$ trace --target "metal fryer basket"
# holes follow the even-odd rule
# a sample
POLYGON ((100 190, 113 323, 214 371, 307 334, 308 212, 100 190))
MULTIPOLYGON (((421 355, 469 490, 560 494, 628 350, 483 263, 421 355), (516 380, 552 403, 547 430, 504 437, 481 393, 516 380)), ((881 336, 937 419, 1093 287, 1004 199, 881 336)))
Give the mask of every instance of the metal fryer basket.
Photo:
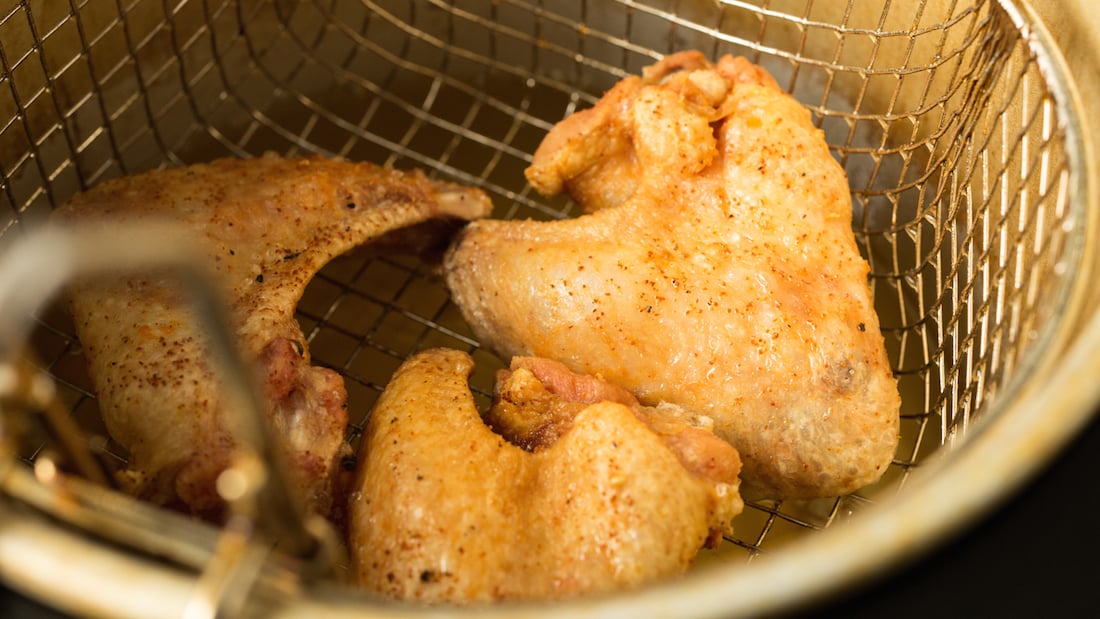
MULTIPOLYGON (((1034 402, 1075 412, 1093 405, 1088 391, 1072 402, 1052 401, 1040 387, 1067 375, 1070 344, 1093 309, 1084 280, 1096 258, 1090 241, 1097 208, 1090 189, 1080 109, 1055 49, 1026 6, 995 0, 817 3, 807 0, 760 2, 590 0, 578 3, 501 0, 371 2, 366 0, 24 1, 0 6, 0 245, 10 245, 73 193, 114 176, 230 155, 319 153, 425 170, 490 192, 497 217, 559 218, 575 214, 570 202, 539 199, 521 174, 545 131, 570 112, 588 106, 615 82, 670 52, 696 47, 713 57, 730 51, 762 64, 810 110, 851 179, 856 238, 870 263, 875 300, 903 398, 902 443, 883 482, 854 495, 810 502, 754 502, 735 522, 735 536, 686 580, 623 598, 585 602, 581 609, 640 608, 648 596, 695 596, 694 614, 761 609, 833 586, 810 575, 792 592, 779 587, 736 595, 788 563, 851 541, 851 532, 894 514, 964 466, 982 447, 1001 419, 1026 420, 1017 410, 1034 402)), ((298 310, 316 362, 340 370, 348 386, 355 435, 393 369, 413 351, 439 345, 471 350, 481 368, 472 385, 484 395, 499 361, 480 351, 432 270, 409 258, 355 256, 336 261, 311 284, 298 310)), ((93 451, 110 466, 127 456, 105 436, 70 323, 58 308, 39 310, 30 342, 93 451)), ((250 594, 237 601, 241 610, 384 612, 329 583, 286 586, 287 575, 259 571, 250 594)), ((0 574, 65 608, 87 603, 98 613, 127 612, 50 588, 23 556, 18 569, 0 557, 0 574)), ((207 558, 217 558, 217 530, 189 534, 198 551, 155 581, 167 591, 187 591, 207 558)), ((0 505, 34 503, 7 472, 0 505)), ((877 560, 868 549, 863 560, 831 578, 851 578, 877 560)), ((94 543, 96 531, 66 531, 66 543, 94 543)), ((38 462, 39 448, 15 456, 29 470, 38 462)), ((25 517, 33 528, 49 500, 25 517)), ((212 607, 237 607, 218 597, 212 607)))

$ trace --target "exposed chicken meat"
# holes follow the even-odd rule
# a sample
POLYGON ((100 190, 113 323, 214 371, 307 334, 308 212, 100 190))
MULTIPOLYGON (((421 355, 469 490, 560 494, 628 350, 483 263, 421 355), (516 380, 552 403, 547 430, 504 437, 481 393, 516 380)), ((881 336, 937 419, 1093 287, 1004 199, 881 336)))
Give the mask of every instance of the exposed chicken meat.
POLYGON ((714 422, 715 432, 741 453, 745 489, 774 498, 803 498, 846 494, 878 479, 889 465, 897 443, 899 398, 867 283, 868 266, 855 244, 847 179, 805 110, 758 67, 728 55, 713 65, 696 51, 673 55, 611 89, 594 107, 571 116, 550 130, 526 174, 536 189, 547 194, 565 190, 589 213, 573 219, 547 222, 482 220, 464 229, 451 248, 443 265, 455 300, 478 337, 505 359, 526 355, 556 359, 577 373, 598 375, 631 391, 643 404, 671 403, 714 422))
POLYGON ((736 483, 740 469, 740 458, 728 443, 714 435, 712 420, 697 417, 672 404, 663 403, 656 407, 645 407, 629 392, 596 376, 575 374, 563 364, 549 359, 534 357, 517 357, 512 359, 509 369, 498 373, 494 404, 487 412, 485 418, 490 427, 512 442, 532 451, 551 444, 571 427, 576 415, 589 405, 602 402, 616 402, 630 407, 637 417, 659 436, 687 469, 695 474, 725 483, 736 483))
POLYGON ((503 377, 497 392, 507 398, 487 414, 508 437, 524 436, 525 449, 490 429, 478 413, 467 382, 474 363, 461 351, 434 349, 413 356, 399 368, 374 407, 360 447, 359 470, 349 505, 349 544, 355 581, 368 589, 399 599, 438 603, 557 599, 627 588, 684 572, 702 546, 716 541, 743 506, 738 490, 736 451, 712 435, 679 437, 685 443, 700 443, 699 452, 722 451, 720 461, 734 465, 718 470, 685 466, 684 456, 653 430, 629 406, 597 395, 615 389, 551 369, 547 387, 523 361, 503 377), (588 383, 586 401, 567 401, 552 392, 563 384, 588 383), (549 413, 559 433, 525 433, 525 429, 538 428, 549 413))
MULTIPOLYGON (((333 370, 311 365, 309 349, 293 313, 307 283, 331 258, 393 230, 432 220, 458 222, 487 215, 491 204, 482 192, 428 179, 421 173, 319 158, 290 159, 270 155, 247 160, 229 159, 111 180, 75 197, 57 211, 56 220, 70 225, 102 221, 167 220, 176 223, 181 234, 198 243, 224 294, 244 359, 253 362, 269 406, 268 416, 289 459, 295 481, 309 509, 326 515, 335 503, 340 458, 351 451, 344 438, 347 420, 345 385, 333 370)), ((74 283, 70 304, 108 432, 129 451, 130 459, 120 478, 125 489, 144 498, 213 518, 223 507, 214 485, 234 449, 223 393, 193 308, 172 275, 147 270, 74 283)))

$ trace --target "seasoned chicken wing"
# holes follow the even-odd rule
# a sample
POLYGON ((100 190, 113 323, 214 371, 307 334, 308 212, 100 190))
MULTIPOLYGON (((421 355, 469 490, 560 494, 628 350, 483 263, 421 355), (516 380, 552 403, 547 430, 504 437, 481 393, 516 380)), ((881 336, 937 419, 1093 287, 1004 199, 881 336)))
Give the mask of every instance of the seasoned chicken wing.
MULTIPOLYGON (((294 316, 297 303, 313 275, 333 257, 389 232, 431 220, 458 222, 487 215, 491 204, 482 192, 428 179, 421 173, 319 158, 290 159, 270 155, 252 159, 228 159, 111 180, 73 198, 55 214, 62 223, 150 220, 175 222, 181 235, 196 242, 223 290, 242 355, 254 365, 268 405, 267 415, 289 459, 292 475, 309 509, 324 515, 333 507, 341 457, 351 451, 345 440, 347 416, 343 378, 330 369, 313 366, 303 333, 294 316)), ((71 292, 71 310, 108 431, 129 453, 129 462, 120 479, 123 488, 150 501, 181 507, 204 517, 216 517, 223 506, 214 485, 234 449, 224 398, 194 308, 170 274, 144 271, 76 282, 71 292)))
POLYGON ((456 239, 443 263, 453 296, 477 336, 504 358, 528 355, 555 359, 582 374, 597 374, 627 389, 645 404, 672 403, 714 421, 716 431, 741 453, 745 488, 773 498, 803 498, 846 494, 878 479, 890 463, 897 443, 899 398, 867 283, 868 267, 854 240, 848 181, 806 111, 757 66, 728 56, 713 65, 695 51, 667 57, 641 75, 624 79, 594 106, 563 121, 547 134, 526 174, 534 187, 545 194, 566 191, 589 213, 569 220, 544 222, 483 220, 470 225, 456 239))
POLYGON ((398 599, 443 603, 557 599, 626 588, 684 572, 702 546, 716 542, 744 506, 738 492, 737 454, 726 442, 696 428, 668 423, 655 431, 629 395, 626 402, 616 401, 615 388, 539 360, 520 360, 501 378, 495 403, 486 416, 495 424, 492 430, 479 414, 467 383, 474 364, 467 353, 435 348, 413 356, 398 369, 374 407, 360 447, 359 470, 349 504, 349 544, 354 580, 368 589, 398 599))

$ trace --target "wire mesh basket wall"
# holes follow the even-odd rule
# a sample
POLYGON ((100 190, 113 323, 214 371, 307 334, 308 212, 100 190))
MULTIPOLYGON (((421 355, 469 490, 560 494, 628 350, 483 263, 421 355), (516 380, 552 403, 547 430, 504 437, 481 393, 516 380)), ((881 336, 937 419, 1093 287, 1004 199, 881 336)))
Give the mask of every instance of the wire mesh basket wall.
MULTIPOLYGON (((1087 206, 1079 198, 1082 172, 1076 121, 1048 48, 1017 7, 1007 2, 878 2, 615 0, 557 3, 534 0, 394 1, 342 0, 22 1, 0 5, 0 245, 10 244, 75 193, 112 177, 228 156, 313 153, 428 170, 431 175, 483 188, 493 199, 495 217, 551 219, 576 215, 572 202, 535 196, 522 174, 544 133, 569 113, 590 106, 614 83, 671 52, 698 48, 708 56, 743 55, 764 67, 810 111, 851 180, 855 235, 869 263, 875 302, 903 399, 901 445, 881 483, 854 495, 807 502, 752 501, 735 523, 736 534, 713 559, 745 562, 871 507, 883 493, 903 492, 912 470, 967 439, 969 427, 997 412, 1064 343, 1064 329, 1081 315, 1081 274, 1086 267, 1087 206)), ((480 366, 472 387, 486 401, 498 360, 480 349, 432 268, 411 258, 358 254, 334 261, 310 285, 297 311, 317 363, 339 370, 348 386, 354 440, 378 394, 401 361, 417 350, 442 345, 471 351, 480 366)), ((97 457, 116 469, 127 456, 105 433, 71 323, 59 307, 48 307, 35 316, 32 349, 97 457)), ((18 453, 21 462, 32 466, 42 445, 18 453)))

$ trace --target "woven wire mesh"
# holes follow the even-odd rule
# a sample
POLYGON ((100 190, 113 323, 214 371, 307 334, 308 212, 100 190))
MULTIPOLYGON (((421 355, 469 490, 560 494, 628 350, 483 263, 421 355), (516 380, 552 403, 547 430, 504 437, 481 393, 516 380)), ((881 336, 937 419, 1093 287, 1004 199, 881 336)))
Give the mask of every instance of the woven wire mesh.
MULTIPOLYGON (((998 395, 1018 377, 1073 282, 1072 243, 1081 226, 1069 200, 1064 128, 1031 42, 993 0, 896 2, 612 0, 565 3, 516 0, 420 1, 315 0, 311 1, 25 0, 0 6, 0 245, 39 222, 70 195, 111 177, 230 155, 317 153, 428 170, 433 175, 481 187, 492 196, 497 217, 551 219, 577 214, 569 200, 536 197, 522 174, 543 134, 562 117, 592 104, 604 90, 667 53, 693 48, 715 58, 729 52, 759 63, 808 108, 851 180, 856 238, 870 265, 875 302, 903 398, 902 439, 894 462, 881 483, 856 495, 808 502, 750 502, 724 552, 764 552, 861 509, 879 491, 901 489, 910 470, 942 447, 964 439, 970 423, 998 405, 998 395)), ((297 312, 317 363, 340 370, 348 384, 353 439, 390 374, 407 355, 432 345, 472 351, 479 366, 471 384, 484 403, 500 361, 481 351, 432 269, 410 258, 358 253, 334 261, 309 286, 297 312)), ((71 324, 56 306, 40 315, 33 345, 98 454, 118 467, 127 455, 107 438, 71 324)))

